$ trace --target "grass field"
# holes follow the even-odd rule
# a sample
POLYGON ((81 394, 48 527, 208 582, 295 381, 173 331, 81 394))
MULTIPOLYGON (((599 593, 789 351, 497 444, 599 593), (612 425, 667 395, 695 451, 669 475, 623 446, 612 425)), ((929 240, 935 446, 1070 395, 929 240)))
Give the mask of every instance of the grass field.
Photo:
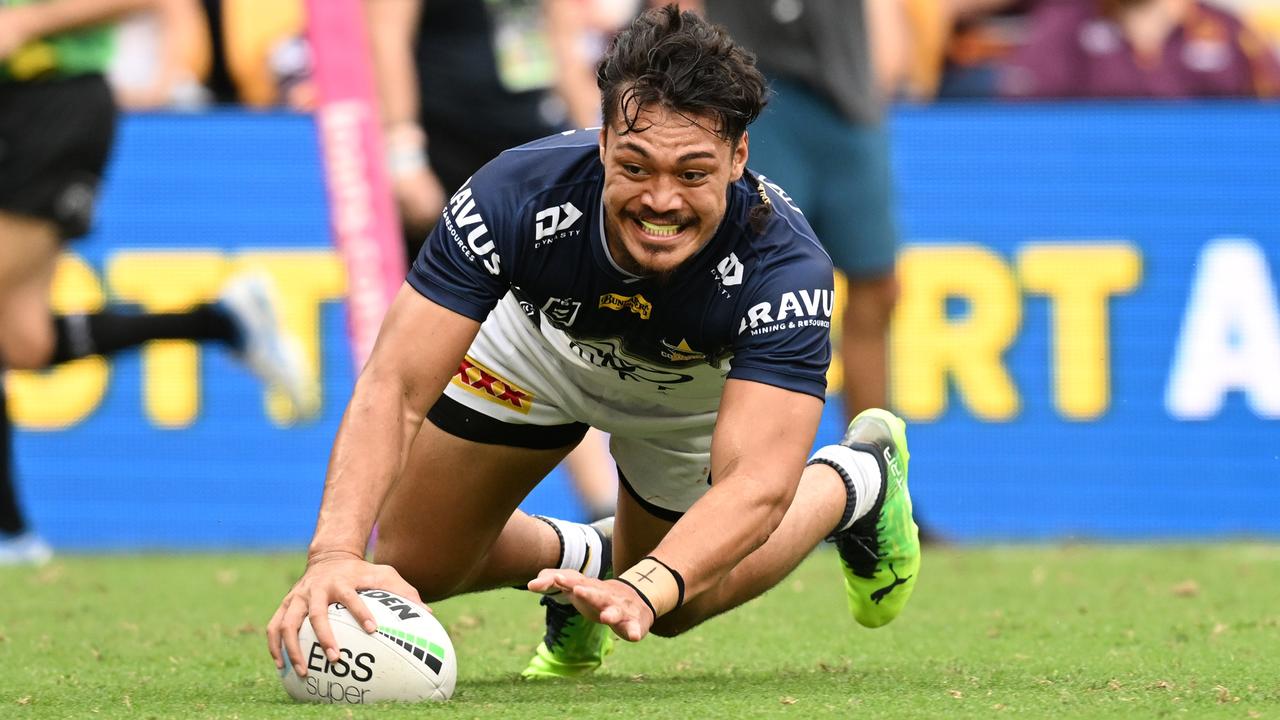
POLYGON ((833 553, 821 549, 782 585, 761 599, 673 641, 656 638, 618 648, 601 674, 580 682, 530 684, 516 677, 541 633, 539 608, 530 596, 513 590, 461 598, 436 605, 462 660, 455 699, 442 706, 333 707, 296 705, 284 695, 265 649, 262 626, 300 568, 300 556, 208 556, 66 557, 43 569, 0 569, 0 718, 194 718, 497 717, 501 718, 690 717, 898 718, 943 717, 1131 718, 1158 717, 1280 718, 1280 545, 1090 546, 935 550, 928 552, 916 595, 901 619, 875 632, 856 627, 845 611, 833 553))

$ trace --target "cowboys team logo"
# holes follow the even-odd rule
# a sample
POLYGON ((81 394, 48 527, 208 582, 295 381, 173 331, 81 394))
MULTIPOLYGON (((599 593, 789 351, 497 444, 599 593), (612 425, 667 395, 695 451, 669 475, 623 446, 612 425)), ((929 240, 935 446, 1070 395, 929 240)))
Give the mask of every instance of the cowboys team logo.
POLYGON ((533 403, 534 395, 499 376, 467 355, 460 364, 458 370, 451 379, 452 383, 481 397, 523 414, 528 414, 533 403))
POLYGON ((670 344, 666 339, 662 339, 661 342, 663 348, 660 352, 661 356, 674 362, 703 361, 706 359, 706 354, 694 351, 689 345, 687 339, 682 339, 678 344, 674 345, 670 344))
POLYGON ((541 309, 553 325, 562 328, 572 326, 581 307, 581 302, 569 299, 549 298, 541 309))
POLYGON ((649 319, 652 311, 652 304, 640 294, 632 296, 625 296, 615 293, 608 293, 599 298, 599 307, 613 310, 624 311, 629 310, 639 315, 644 320, 649 319))

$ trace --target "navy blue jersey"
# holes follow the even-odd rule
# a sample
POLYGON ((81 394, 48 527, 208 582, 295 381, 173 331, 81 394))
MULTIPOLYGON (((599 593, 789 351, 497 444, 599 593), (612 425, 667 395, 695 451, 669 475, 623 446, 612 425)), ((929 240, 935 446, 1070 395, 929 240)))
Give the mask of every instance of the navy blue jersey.
POLYGON ((587 362, 624 383, 648 383, 669 394, 703 394, 709 381, 722 385, 726 377, 751 380, 823 398, 830 356, 829 330, 833 304, 833 266, 801 213, 791 205, 782 190, 750 172, 730 186, 725 219, 711 240, 663 282, 634 276, 616 266, 604 241, 602 197, 604 169, 598 156, 598 133, 580 130, 546 138, 504 152, 478 172, 454 196, 409 272, 408 282, 429 300, 481 322, 509 291, 531 320, 564 356, 587 362), (764 201, 773 209, 761 233, 751 228, 750 212, 764 201))

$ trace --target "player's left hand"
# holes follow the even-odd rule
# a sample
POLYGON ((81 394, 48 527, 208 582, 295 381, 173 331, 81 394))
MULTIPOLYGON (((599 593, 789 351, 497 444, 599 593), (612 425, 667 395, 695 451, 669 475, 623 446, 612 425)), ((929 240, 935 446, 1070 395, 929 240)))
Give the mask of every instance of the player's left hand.
POLYGON ((557 570, 549 569, 543 571, 527 585, 529 590, 546 594, 558 590, 564 592, 578 610, 589 620, 609 626, 618 636, 631 642, 637 642, 647 635, 655 619, 653 613, 635 591, 624 583, 612 580, 601 581, 571 570, 557 570))

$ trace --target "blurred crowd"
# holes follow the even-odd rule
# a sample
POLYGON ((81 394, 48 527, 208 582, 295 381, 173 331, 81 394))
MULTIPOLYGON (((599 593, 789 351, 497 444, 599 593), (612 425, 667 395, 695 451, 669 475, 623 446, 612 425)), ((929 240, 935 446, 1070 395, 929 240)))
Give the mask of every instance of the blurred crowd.
MULTIPOLYGON (((1280 92, 1280 4, 1271 0, 884 0, 867 4, 880 84, 891 98, 921 102, 959 98, 1188 97, 1275 97, 1280 92)), ((283 106, 305 111, 313 107, 304 0, 158 0, 153 9, 133 15, 120 24, 109 78, 123 107, 134 109, 196 109, 213 104, 237 103, 253 107, 283 106)), ((574 19, 570 34, 548 35, 550 56, 567 51, 591 61, 611 33, 644 8, 642 0, 558 0, 540 3, 574 19)), ((506 35, 515 48, 496 48, 527 61, 525 82, 539 82, 538 54, 517 31, 506 35)), ((803 0, 775 0, 772 11, 780 18, 798 12, 803 0)), ((490 6, 539 5, 509 0, 480 0, 490 6)), ((545 25, 555 14, 546 12, 531 22, 545 25)), ((581 123, 582 111, 571 107, 568 114, 581 123)), ((457 5, 456 0, 439 0, 438 5, 457 5)))

